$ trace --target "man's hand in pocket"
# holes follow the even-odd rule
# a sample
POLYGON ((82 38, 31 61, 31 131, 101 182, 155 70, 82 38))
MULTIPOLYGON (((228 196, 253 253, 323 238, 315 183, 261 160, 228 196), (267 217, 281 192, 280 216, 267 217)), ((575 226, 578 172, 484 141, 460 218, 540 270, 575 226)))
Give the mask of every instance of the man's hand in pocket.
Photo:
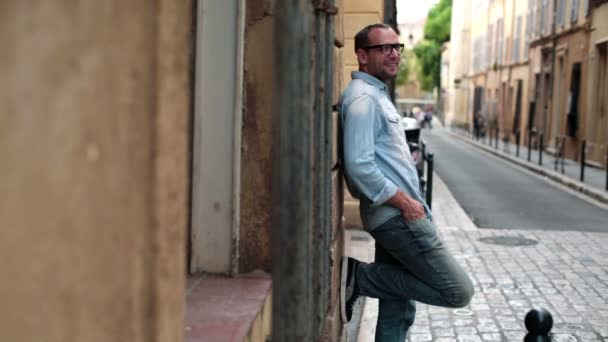
POLYGON ((400 189, 399 189, 395 195, 389 199, 386 203, 390 205, 399 209, 402 215, 406 221, 411 221, 421 219, 426 217, 424 206, 419 202, 414 199, 408 195, 400 189))

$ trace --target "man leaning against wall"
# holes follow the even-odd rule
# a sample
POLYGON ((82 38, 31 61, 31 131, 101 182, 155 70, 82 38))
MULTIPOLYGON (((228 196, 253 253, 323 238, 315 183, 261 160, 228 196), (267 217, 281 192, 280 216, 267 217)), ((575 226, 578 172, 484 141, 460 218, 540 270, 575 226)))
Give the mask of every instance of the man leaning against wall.
POLYGON ((358 297, 365 296, 379 299, 379 310, 375 341, 405 341, 409 327, 414 323, 416 301, 441 307, 458 308, 468 304, 474 292, 471 280, 440 240, 432 220, 432 213, 421 196, 416 169, 407 144, 400 116, 390 98, 386 82, 397 77, 403 45, 399 43, 398 35, 390 26, 383 24, 373 24, 362 29, 355 37, 355 50, 360 70, 352 72, 352 79, 340 98, 340 114, 343 132, 343 148, 344 172, 347 186, 352 195, 359 200, 360 214, 364 227, 376 241, 377 250, 375 263, 366 263, 347 257, 342 259, 341 288, 341 312, 343 321, 347 323, 351 319, 353 307, 358 297))

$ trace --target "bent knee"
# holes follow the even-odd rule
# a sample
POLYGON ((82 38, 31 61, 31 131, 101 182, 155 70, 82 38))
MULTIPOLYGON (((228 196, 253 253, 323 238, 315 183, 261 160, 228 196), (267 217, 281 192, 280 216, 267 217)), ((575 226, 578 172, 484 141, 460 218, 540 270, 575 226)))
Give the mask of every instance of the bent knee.
POLYGON ((470 279, 467 276, 466 280, 450 291, 444 297, 451 307, 456 308, 460 308, 464 307, 469 304, 474 294, 474 287, 470 279))

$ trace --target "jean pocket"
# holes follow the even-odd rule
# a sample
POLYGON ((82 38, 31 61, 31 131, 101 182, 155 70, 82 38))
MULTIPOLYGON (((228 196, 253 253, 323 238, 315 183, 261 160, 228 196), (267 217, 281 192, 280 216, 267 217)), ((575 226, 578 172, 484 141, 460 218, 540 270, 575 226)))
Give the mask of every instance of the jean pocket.
POLYGON ((424 218, 406 222, 408 229, 408 233, 410 237, 412 243, 416 245, 420 252, 424 252, 436 249, 442 247, 442 243, 438 236, 436 228, 434 224, 426 217, 424 218))

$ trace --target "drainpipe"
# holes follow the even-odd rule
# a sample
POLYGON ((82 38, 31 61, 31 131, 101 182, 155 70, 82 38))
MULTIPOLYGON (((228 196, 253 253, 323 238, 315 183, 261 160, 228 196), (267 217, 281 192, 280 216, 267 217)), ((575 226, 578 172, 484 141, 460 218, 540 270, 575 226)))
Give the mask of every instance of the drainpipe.
POLYGON ((274 85, 273 126, 276 130, 273 135, 273 166, 272 210, 273 310, 272 341, 314 341, 316 337, 313 330, 314 302, 312 287, 312 215, 313 211, 312 198, 312 142, 313 106, 311 69, 313 28, 314 19, 311 1, 277 1, 275 9, 276 17, 274 28, 275 42, 274 61, 274 85))
POLYGON ((331 141, 333 73, 333 44, 334 40, 333 23, 333 16, 336 12, 332 1, 313 1, 315 12, 314 28, 315 36, 314 82, 313 91, 314 102, 313 119, 314 126, 313 141, 314 178, 313 183, 313 253, 312 281, 315 315, 312 329, 315 334, 321 335, 323 327, 323 323, 327 312, 330 287, 331 272, 329 262, 329 256, 331 233, 331 148, 331 141))
MULTIPOLYGON (((335 33, 334 29, 335 17, 338 10, 335 6, 335 0, 327 0, 328 9, 325 13, 326 29, 324 33, 325 57, 324 63, 325 69, 324 91, 325 100, 323 108, 320 112, 325 123, 324 127, 325 139, 322 143, 324 147, 324 167, 321 176, 326 182, 325 186, 322 191, 325 198, 323 210, 323 232, 321 248, 321 266, 324 271, 323 277, 320 279, 321 283, 321 293, 322 297, 321 301, 320 314, 322 323, 325 318, 329 305, 328 301, 331 296, 331 285, 332 269, 330 263, 330 253, 332 241, 332 192, 339 190, 333 188, 332 175, 333 137, 333 122, 332 117, 333 109, 334 59, 334 47, 335 33)), ((343 214, 339 211, 339 215, 343 214)))
POLYGON ((236 61, 235 98, 234 119, 235 117, 234 134, 233 159, 233 204, 232 219, 233 249, 231 272, 234 275, 238 274, 239 257, 240 214, 241 166, 242 115, 243 83, 244 52, 245 18, 245 9, 246 7, 245 0, 238 0, 237 7, 237 36, 236 61))
MULTIPOLYGON (((548 92, 549 96, 547 97, 553 101, 552 97, 554 89, 554 77, 556 58, 556 40, 557 42, 556 33, 557 4, 557 0, 553 0, 553 14, 551 38, 552 42, 552 58, 550 76, 550 84, 548 92)), ((547 131, 547 120, 548 112, 545 108, 543 119, 543 130, 544 136, 548 138, 550 137, 547 131)), ((551 106, 551 112, 555 115, 554 109, 553 102, 547 104, 551 106)))

